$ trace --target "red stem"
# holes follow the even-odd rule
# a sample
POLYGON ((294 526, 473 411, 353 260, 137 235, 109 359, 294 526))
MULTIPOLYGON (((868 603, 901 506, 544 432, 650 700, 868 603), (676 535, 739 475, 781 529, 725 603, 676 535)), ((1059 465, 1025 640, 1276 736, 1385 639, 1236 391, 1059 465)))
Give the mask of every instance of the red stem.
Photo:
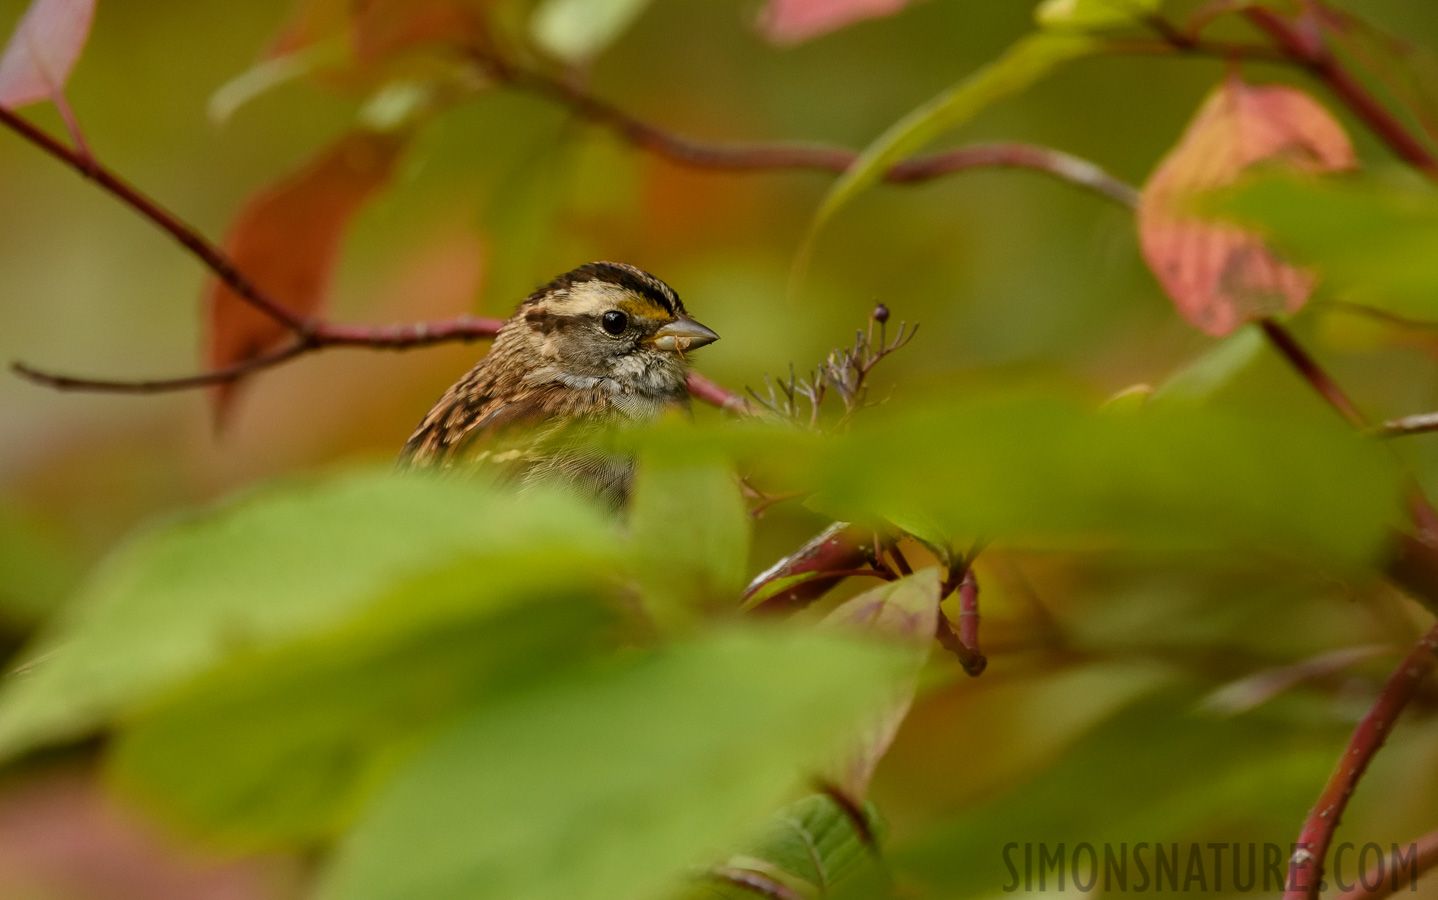
POLYGON ((1366 429, 1368 425, 1366 419, 1343 390, 1302 347, 1283 325, 1275 320, 1264 318, 1259 323, 1266 337, 1278 352, 1285 358, 1301 377, 1351 424, 1360 429, 1366 429))
POLYGON ((1389 735, 1401 711, 1413 696, 1422 680, 1433 667, 1438 649, 1438 625, 1434 625, 1415 645, 1387 680, 1373 705, 1361 721, 1351 738, 1343 755, 1299 834, 1297 849, 1291 858, 1284 900, 1318 900, 1324 859, 1344 810, 1368 764, 1389 735))
POLYGON ((113 195, 169 234, 201 261, 244 300, 301 336, 308 334, 318 324, 313 320, 300 315, 267 296, 238 271, 221 250, 156 202, 127 183, 95 160, 83 156, 8 109, 0 106, 0 122, 113 195))
POLYGON ((1438 175, 1438 158, 1368 91, 1358 81, 1333 55, 1316 23, 1311 17, 1291 20, 1261 6, 1253 6, 1244 10, 1246 17, 1257 27, 1266 33, 1291 60, 1305 67, 1310 73, 1323 82, 1401 158, 1429 175, 1438 175))

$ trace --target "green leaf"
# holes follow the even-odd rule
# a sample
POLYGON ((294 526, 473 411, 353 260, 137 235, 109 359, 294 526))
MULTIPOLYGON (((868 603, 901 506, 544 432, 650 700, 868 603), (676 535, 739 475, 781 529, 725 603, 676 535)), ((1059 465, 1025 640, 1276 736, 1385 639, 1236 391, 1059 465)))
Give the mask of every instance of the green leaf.
POLYGON ((730 610, 744 586, 751 529, 747 509, 733 470, 722 461, 698 459, 681 463, 661 454, 646 454, 636 481, 630 514, 634 568, 649 607, 663 620, 675 622, 704 607, 730 610))
POLYGON ((1163 0, 1044 0, 1035 11, 1035 19, 1040 26, 1047 28, 1068 28, 1086 30, 1095 30, 1135 24, 1156 13, 1162 5, 1163 0))
POLYGON ((1261 331, 1251 324, 1242 327, 1232 334, 1220 340, 1199 357, 1181 368, 1161 384, 1152 395, 1152 401, 1201 401, 1209 399, 1259 358, 1266 346, 1261 331))
POLYGON ((531 22, 531 31, 534 39, 542 48, 566 62, 579 63, 593 58, 622 34, 649 4, 651 0, 544 0, 534 12, 531 22))
POLYGON ((1356 568, 1370 562, 1392 526, 1401 521, 1398 473, 1385 450, 1313 410, 1274 414, 1154 404, 1126 415, 1108 415, 1060 395, 1009 393, 954 400, 938 397, 905 410, 896 404, 859 419, 852 433, 805 467, 830 515, 847 520, 889 516, 891 510, 922 510, 954 539, 990 538, 1030 546, 1114 546, 1152 550, 1224 550, 1281 557, 1297 554, 1340 568, 1356 568))
MULTIPOLYGON (((120 785, 184 827, 201 831, 206 839, 242 849, 291 846, 337 835, 372 789, 442 722, 478 700, 509 692, 589 658, 604 644, 610 619, 577 584, 540 587, 534 575, 465 564, 397 590, 378 610, 337 631, 253 657, 242 657, 184 686, 128 721, 109 760, 110 774, 120 785), (489 596, 489 603, 473 601, 477 592, 489 596)), ((531 566, 529 573, 554 572, 552 568, 531 566)))
POLYGON ((1349 299, 1421 319, 1438 320, 1438 267, 1432 266, 1432 248, 1438 244, 1438 192, 1425 186, 1400 189, 1355 179, 1304 179, 1270 175, 1212 196, 1203 206, 1261 230, 1283 252, 1318 271, 1325 281, 1349 299))
POLYGON ((1080 34, 1044 31, 1027 36, 1012 46, 1001 58, 976 72, 903 117, 866 148, 826 195, 810 228, 811 237, 842 207, 861 192, 879 181, 888 167, 903 157, 922 148, 937 136, 968 121, 992 103, 1022 91, 1060 64, 1094 52, 1102 45, 1096 39, 1080 34))
POLYGON ((717 848, 740 842, 890 691, 902 660, 885 647, 810 631, 750 630, 725 633, 576 678, 470 715, 413 760, 375 802, 341 849, 319 895, 326 900, 445 900, 480 897, 490 900, 644 900, 678 887, 687 867, 707 861, 717 848))
MULTIPOLYGON (((813 794, 794 802, 770 817, 751 841, 726 864, 730 867, 761 872, 808 896, 825 896, 847 876, 853 875, 872 855, 849 814, 828 794, 813 794)), ((881 831, 882 824, 873 805, 869 804, 864 811, 870 833, 881 831)))
MULTIPOLYGON (((44 742, 76 736, 227 659, 323 631, 377 604, 393 591, 427 575, 467 563, 478 568, 605 570, 619 554, 614 526, 598 512, 570 498, 545 494, 518 498, 462 481, 379 472, 360 472, 295 482, 247 496, 213 510, 156 527, 114 553, 70 610, 29 652, 21 673, 11 677, 0 695, 0 753, 14 754, 44 742)), ((485 599, 482 580, 472 600, 485 599)))

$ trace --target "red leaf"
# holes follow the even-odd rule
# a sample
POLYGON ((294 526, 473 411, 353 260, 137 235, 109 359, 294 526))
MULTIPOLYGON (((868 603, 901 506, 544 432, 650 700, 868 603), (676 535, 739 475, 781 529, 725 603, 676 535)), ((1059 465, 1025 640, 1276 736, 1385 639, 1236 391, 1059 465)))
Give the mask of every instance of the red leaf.
MULTIPOLYGON (((233 264, 270 298, 303 316, 321 311, 346 224, 367 198, 386 181, 403 142, 395 135, 357 131, 336 142, 298 172, 254 195, 234 222, 224 246, 233 264)), ((210 368, 221 368, 241 363, 274 348, 287 337, 287 328, 242 300, 235 292, 216 279, 209 284, 206 297, 208 310, 207 363, 210 368)), ((217 418, 223 419, 235 385, 216 387, 211 394, 217 418)))
POLYGON ((94 0, 35 0, 18 24, 0 60, 0 105, 12 109, 46 99, 56 99, 60 94, 86 42, 94 15, 94 0))
POLYGON ((760 18, 760 27, 766 37, 774 43, 786 45, 796 44, 839 29, 861 20, 896 14, 913 0, 771 0, 760 18))
POLYGON ((1227 80, 1209 96, 1174 149, 1163 160, 1143 190, 1138 210, 1139 233, 1145 258, 1184 318, 1215 337, 1228 334, 1250 319, 1283 311, 1293 312, 1305 305, 1315 281, 1310 274, 1283 263, 1256 234, 1244 229, 1199 218, 1188 210, 1193 196, 1233 183, 1243 171, 1259 163, 1277 161, 1309 173, 1355 167, 1355 153, 1340 124, 1318 103, 1299 89, 1283 86, 1251 86, 1235 77, 1227 80))

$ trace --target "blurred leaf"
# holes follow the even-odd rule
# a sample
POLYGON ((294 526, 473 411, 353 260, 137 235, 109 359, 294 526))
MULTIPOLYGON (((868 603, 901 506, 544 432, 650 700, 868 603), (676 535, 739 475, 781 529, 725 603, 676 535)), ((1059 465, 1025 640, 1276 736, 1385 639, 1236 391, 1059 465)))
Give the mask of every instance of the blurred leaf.
MULTIPOLYGON (((1050 769, 1028 783, 993 800, 963 809, 946 822, 911 834, 908 841, 891 845, 886 855, 902 876, 921 883, 937 896, 960 898, 996 896, 1025 872, 1024 844, 1049 844, 1087 842, 1094 845, 1149 842, 1148 861, 1152 875, 1153 842, 1220 840, 1288 843, 1293 822, 1302 819, 1341 749, 1345 730, 1295 731, 1290 722, 1245 717, 1220 721, 1190 713, 1197 692, 1187 687, 1166 692, 1127 710, 1062 755, 1050 769), (1004 845, 1015 843, 1006 858, 1004 845)), ((1029 889, 1037 890, 1036 871, 1029 889)))
POLYGON ((481 896, 491 900, 640 900, 661 895, 678 884, 688 866, 701 863, 718 847, 737 842, 891 690, 898 662, 892 651, 870 644, 807 632, 737 631, 641 658, 632 664, 580 676, 471 715, 416 758, 375 801, 341 849, 320 896, 328 900, 383 900, 421 896, 435 900, 481 896))
POLYGON ((1293 664, 1265 669, 1221 686, 1202 699, 1199 708, 1212 714, 1230 716, 1247 712, 1308 681, 1335 674, 1358 663, 1379 657, 1393 654, 1394 648, 1380 645, 1339 648, 1293 664))
POLYGON ((644 458, 638 472, 630 512, 634 568, 646 600, 660 620, 675 623, 704 608, 730 610, 744 586, 751 528, 746 505, 732 468, 721 460, 676 463, 652 453, 644 458))
POLYGON ((1153 401, 1200 401, 1207 400, 1256 360, 1263 352, 1266 344, 1259 328, 1254 325, 1246 325, 1216 343, 1196 359, 1181 368, 1161 384, 1152 395, 1153 401))
POLYGON ((320 69, 340 64, 347 59, 350 52, 348 42, 338 35, 297 49, 291 52, 266 58, 222 85, 211 95, 206 105, 206 112, 213 123, 224 124, 241 107, 275 88, 311 74, 320 69))
MULTIPOLYGON (((826 897, 845 876, 851 875, 867 861, 873 852, 865 843, 848 812, 827 794, 812 794, 793 803, 771 816, 747 845, 727 862, 727 868, 761 872, 807 897, 826 897)), ((863 811, 871 833, 882 824, 873 805, 869 803, 863 811)))
POLYGON ((760 29, 766 38, 776 44, 783 45, 797 44, 843 28, 859 21, 896 14, 910 4, 913 0, 770 0, 760 16, 760 29))
POLYGON ((533 14, 531 26, 533 37, 540 47, 562 60, 571 63, 582 63, 595 57, 620 36, 649 4, 652 0, 542 0, 533 14))
POLYGON ((1097 40, 1083 35, 1059 32, 1041 32, 1025 37, 1011 47, 1001 58, 976 72, 903 117, 863 150, 859 157, 828 191, 811 225, 811 234, 815 233, 843 206, 868 187, 878 182, 887 168, 901 158, 920 149, 941 134, 968 121, 992 103, 1022 91, 1060 64, 1097 51, 1102 46, 1097 40))
POLYGON ((886 753, 911 706, 920 669, 926 660, 934 640, 940 612, 940 569, 931 567, 895 581, 882 584, 845 602, 824 618, 821 626, 841 630, 854 630, 876 637, 895 641, 911 649, 911 667, 906 680, 897 685, 889 706, 872 720, 854 753, 844 761, 837 779, 838 786, 853 798, 865 797, 875 768, 886 753))
POLYGON ((1282 85, 1252 86, 1231 76, 1210 94, 1178 143, 1164 159, 1144 187, 1138 209, 1138 226, 1145 259, 1185 319, 1212 335, 1227 335, 1250 319, 1279 312, 1294 312, 1303 306, 1312 290, 1312 277, 1279 261, 1253 232, 1197 218, 1186 206, 1196 194, 1233 183, 1244 170, 1262 162, 1278 162, 1306 172, 1353 168, 1357 162, 1342 126, 1319 104, 1302 91, 1282 85))
MULTIPOLYGON (((271 299, 304 317, 322 312, 346 226, 365 201, 386 182, 404 142, 399 135, 358 130, 338 140, 299 171, 252 196, 231 227, 223 247, 230 261, 271 299)), ((207 318, 206 357, 208 367, 218 369, 236 365, 275 348, 290 334, 286 327, 247 302, 222 282, 212 277, 206 289, 207 318)), ((211 389, 217 419, 223 421, 238 383, 230 382, 211 389)))
POLYGON ((1423 320, 1438 320, 1438 269, 1432 265, 1432 249, 1438 239, 1438 194, 1425 187, 1401 190, 1360 181, 1265 177, 1249 180, 1204 202, 1205 208, 1258 228, 1283 251, 1315 269, 1346 298, 1423 320))
POLYGON ((183 825, 242 849, 291 846, 337 835, 372 789, 440 724, 478 700, 511 691, 588 659, 604 644, 609 619, 581 587, 594 575, 563 566, 498 567, 492 562, 460 565, 395 589, 380 607, 338 631, 262 654, 241 657, 174 692, 126 723, 110 759, 111 774, 126 788, 183 825))
POLYGON ((13 109, 36 102, 60 97, 86 42, 94 16, 95 0, 34 0, 21 19, 0 57, 0 106, 13 109))
POLYGON ((1382 448, 1323 416, 1152 406, 1125 416, 1107 415, 1061 397, 1011 393, 888 407, 860 418, 851 435, 807 466, 829 513, 846 519, 911 510, 923 511, 954 539, 986 537, 1036 546, 1120 546, 1155 549, 1225 549, 1264 554, 1304 554, 1344 569, 1369 563, 1398 517, 1397 471, 1382 448))
MULTIPOLYGON (((367 609, 415 579, 461 566, 537 569, 535 578, 556 578, 563 570, 608 571, 620 553, 613 527, 600 514, 572 499, 538 494, 521 499, 460 481, 363 472, 289 484, 234 501, 212 512, 154 528, 114 553, 71 609, 27 654, 28 662, 10 676, 0 697, 0 754, 11 755, 47 741, 75 737, 230 658, 324 630, 367 609)), ((487 581, 480 580, 471 599, 485 600, 487 581)))
POLYGON ((1156 14, 1164 0, 1042 0, 1035 12, 1036 21, 1041 26, 1051 28, 1071 28, 1093 30, 1141 23, 1144 18, 1156 14))
MULTIPOLYGON (((622 436, 636 447, 697 454, 727 453, 765 461, 764 483, 817 491, 809 506, 836 520, 883 528, 888 520, 958 544, 983 538, 1034 549, 1118 549, 1181 553, 1226 551, 1351 573, 1370 564, 1401 520, 1397 464, 1378 441, 1355 434, 1324 409, 1309 406, 1277 411, 1154 404, 1114 416, 1062 389, 1030 389, 918 395, 865 412, 847 434, 824 437, 761 422, 680 428, 666 426, 622 436)), ((787 565, 782 575, 801 574, 787 565)))

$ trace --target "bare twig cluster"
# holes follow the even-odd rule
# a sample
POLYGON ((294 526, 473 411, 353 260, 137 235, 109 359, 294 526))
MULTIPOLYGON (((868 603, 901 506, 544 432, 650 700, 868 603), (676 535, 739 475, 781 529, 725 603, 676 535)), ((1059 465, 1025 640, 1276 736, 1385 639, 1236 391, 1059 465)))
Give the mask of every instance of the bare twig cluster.
POLYGON ((775 380, 766 375, 763 395, 753 388, 746 389, 759 406, 773 414, 788 420, 807 423, 811 428, 819 425, 824 402, 828 396, 836 396, 844 408, 837 426, 844 427, 859 410, 875 404, 868 403, 868 377, 878 363, 910 342, 916 334, 918 326, 910 327, 905 321, 899 324, 892 339, 888 337, 887 325, 890 315, 888 308, 880 302, 871 313, 866 331, 857 331, 853 345, 832 350, 820 365, 803 377, 798 376, 792 364, 787 378, 775 380))

